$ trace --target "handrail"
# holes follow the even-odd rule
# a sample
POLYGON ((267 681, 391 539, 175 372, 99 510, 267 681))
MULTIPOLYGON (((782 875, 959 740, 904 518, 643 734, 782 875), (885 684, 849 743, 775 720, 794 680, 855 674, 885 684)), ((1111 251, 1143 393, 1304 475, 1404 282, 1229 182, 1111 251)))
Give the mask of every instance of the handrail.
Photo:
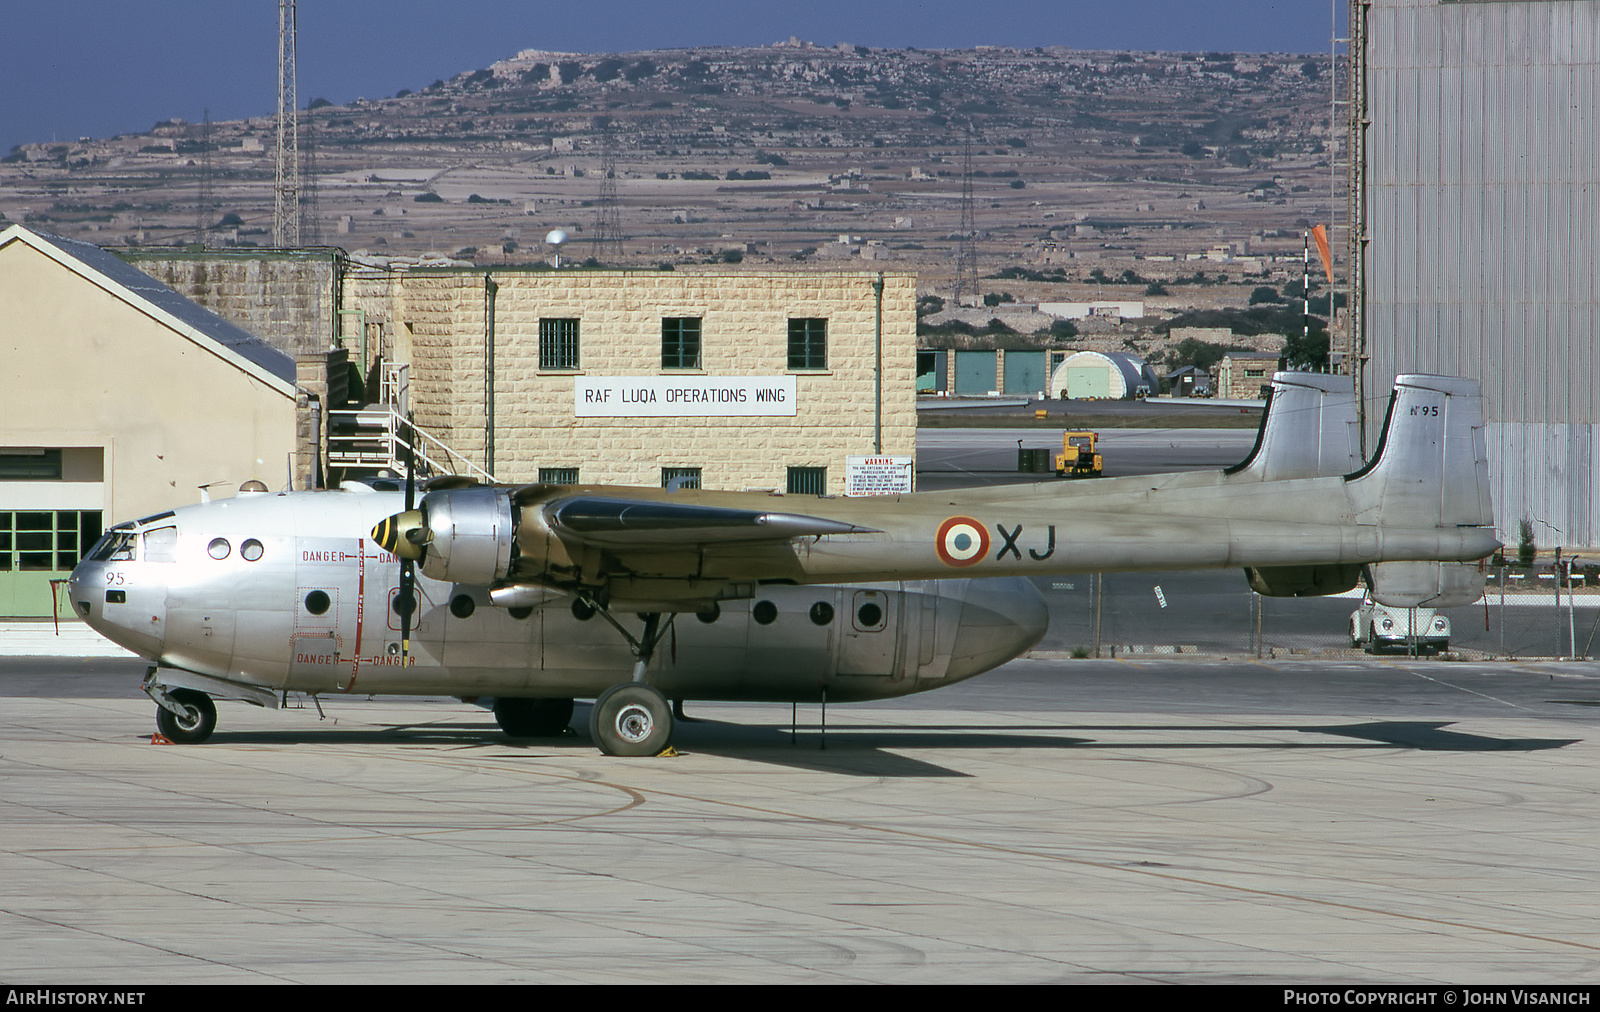
POLYGON ((389 405, 329 411, 328 461, 330 465, 348 464, 387 467, 398 472, 404 472, 403 458, 410 452, 420 465, 419 469, 432 474, 452 474, 467 475, 489 483, 497 482, 493 475, 450 447, 440 439, 413 423, 405 425, 417 436, 411 443, 401 434, 402 420, 397 409, 389 405), (338 420, 354 420, 358 426, 381 424, 382 432, 371 431, 339 434, 333 432, 338 420), (363 448, 377 442, 377 447, 370 450, 363 448))

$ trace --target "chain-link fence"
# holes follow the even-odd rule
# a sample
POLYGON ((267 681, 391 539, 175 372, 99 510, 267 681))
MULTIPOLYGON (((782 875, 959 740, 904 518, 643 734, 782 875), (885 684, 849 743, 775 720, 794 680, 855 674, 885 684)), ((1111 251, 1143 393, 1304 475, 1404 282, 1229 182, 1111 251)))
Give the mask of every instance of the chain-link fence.
MULTIPOLYGON (((1084 574, 1035 580, 1049 603, 1050 630, 1038 650, 1093 657, 1132 654, 1221 654, 1233 656, 1347 655, 1366 649, 1366 628, 1382 624, 1385 612, 1362 622, 1362 594, 1312 598, 1270 598, 1254 594, 1239 570, 1219 572, 1171 572, 1084 574)), ((1581 578, 1561 587, 1558 605, 1554 572, 1548 569, 1491 574, 1485 597, 1474 605, 1408 615, 1406 609, 1389 610, 1399 637, 1379 646, 1379 651, 1431 653, 1446 645, 1449 653, 1478 657, 1591 657, 1600 641, 1600 587, 1584 586, 1581 578), (1448 621, 1443 637, 1432 623, 1436 616, 1448 621)))

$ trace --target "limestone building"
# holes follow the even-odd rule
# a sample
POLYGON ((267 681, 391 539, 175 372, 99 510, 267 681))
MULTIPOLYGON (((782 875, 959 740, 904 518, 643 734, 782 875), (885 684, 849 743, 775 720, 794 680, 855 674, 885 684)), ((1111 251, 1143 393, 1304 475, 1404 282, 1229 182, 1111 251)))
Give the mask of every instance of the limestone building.
POLYGON ((915 449, 915 276, 911 273, 476 269, 414 269, 351 271, 344 276, 341 309, 359 315, 376 348, 409 365, 408 406, 419 425, 503 483, 545 481, 661 486, 677 477, 710 488, 841 494, 847 456, 913 454, 915 449))
POLYGON ((1230 351, 1221 360, 1218 366, 1214 388, 1216 397, 1224 399, 1245 400, 1263 400, 1269 393, 1272 374, 1280 367, 1281 359, 1278 354, 1230 351))

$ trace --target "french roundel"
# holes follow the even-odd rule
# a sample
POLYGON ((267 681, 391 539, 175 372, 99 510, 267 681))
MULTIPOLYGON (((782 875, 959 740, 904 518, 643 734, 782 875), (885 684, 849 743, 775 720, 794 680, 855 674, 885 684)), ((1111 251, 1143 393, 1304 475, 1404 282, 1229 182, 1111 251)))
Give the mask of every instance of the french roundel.
POLYGON ((946 519, 938 529, 935 546, 939 558, 948 565, 956 567, 970 566, 984 559, 990 546, 990 538, 984 525, 973 518, 960 516, 946 519))

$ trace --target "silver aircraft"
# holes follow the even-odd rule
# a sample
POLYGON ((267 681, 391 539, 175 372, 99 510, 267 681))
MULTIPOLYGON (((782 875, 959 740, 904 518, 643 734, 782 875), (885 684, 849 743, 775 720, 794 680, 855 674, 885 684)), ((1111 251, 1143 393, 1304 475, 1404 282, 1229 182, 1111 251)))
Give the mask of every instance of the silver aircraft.
POLYGON ((349 485, 344 491, 240 495, 148 517, 110 530, 73 574, 69 600, 90 626, 154 662, 145 680, 162 732, 175 741, 201 742, 215 728, 214 696, 273 706, 283 694, 439 694, 488 700, 507 733, 536 737, 565 729, 577 698, 592 698, 590 737, 608 755, 656 755, 672 740, 672 700, 848 701, 891 697, 953 683, 1004 663, 1039 641, 1046 628, 1045 608, 1027 576, 1077 572, 1240 567, 1259 593, 1296 596, 1344 592, 1381 566, 1400 566, 1408 592, 1432 601, 1451 595, 1462 578, 1447 565, 1483 558, 1498 547, 1490 514, 1481 399, 1475 383, 1446 377, 1399 376, 1378 451, 1360 468, 1351 392, 1344 378, 1278 374, 1255 448, 1243 463, 1221 471, 934 492, 866 499, 584 486, 490 487, 451 477, 427 483, 421 499, 349 485))

